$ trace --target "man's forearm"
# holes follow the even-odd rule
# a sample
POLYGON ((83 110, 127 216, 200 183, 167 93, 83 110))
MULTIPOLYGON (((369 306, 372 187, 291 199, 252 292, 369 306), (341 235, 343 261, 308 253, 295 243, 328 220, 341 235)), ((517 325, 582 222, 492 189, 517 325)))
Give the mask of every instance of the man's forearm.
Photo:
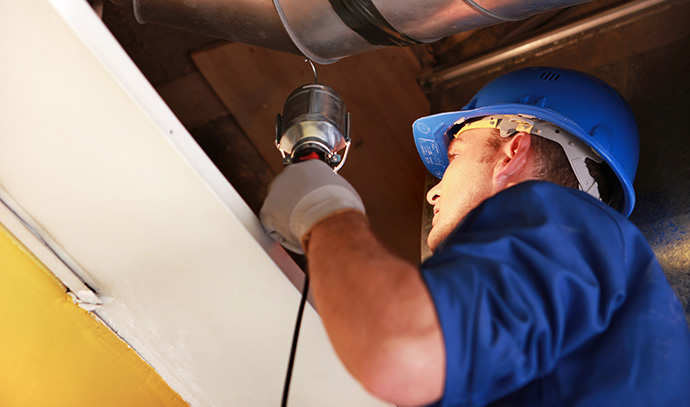
POLYGON ((408 405, 424 404, 438 399, 442 393, 445 373, 445 354, 441 331, 431 299, 417 268, 390 253, 374 236, 365 217, 357 211, 348 211, 330 217, 314 226, 309 236, 307 255, 313 292, 317 307, 336 352, 352 374, 376 395, 397 404, 408 405))

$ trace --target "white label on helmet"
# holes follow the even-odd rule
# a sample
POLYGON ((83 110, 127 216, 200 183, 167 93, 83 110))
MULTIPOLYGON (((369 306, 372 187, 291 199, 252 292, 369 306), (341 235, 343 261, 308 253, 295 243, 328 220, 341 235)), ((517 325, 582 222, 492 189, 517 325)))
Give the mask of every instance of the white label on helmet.
POLYGON ((445 152, 441 152, 440 146, 438 144, 435 140, 423 139, 417 139, 418 145, 418 150, 420 154, 425 163, 429 164, 438 165, 443 165, 445 164, 442 157, 444 156, 445 152))

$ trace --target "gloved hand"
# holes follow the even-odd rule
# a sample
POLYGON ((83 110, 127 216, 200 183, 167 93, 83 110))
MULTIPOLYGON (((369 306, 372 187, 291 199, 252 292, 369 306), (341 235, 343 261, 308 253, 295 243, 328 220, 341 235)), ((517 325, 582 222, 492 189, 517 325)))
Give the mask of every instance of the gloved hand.
POLYGON ((365 213, 363 202, 353 187, 341 176, 336 174, 327 164, 320 160, 313 159, 303 162, 289 165, 273 180, 268 189, 268 195, 260 211, 260 219, 268 234, 286 248, 297 253, 303 253, 303 239, 314 225, 321 220, 342 211, 353 209, 365 213))

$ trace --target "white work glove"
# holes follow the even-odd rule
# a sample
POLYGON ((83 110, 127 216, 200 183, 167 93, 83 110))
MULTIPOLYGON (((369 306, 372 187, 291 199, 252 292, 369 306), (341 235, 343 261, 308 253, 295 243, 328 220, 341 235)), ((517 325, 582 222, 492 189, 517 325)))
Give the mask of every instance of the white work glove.
POLYGON ((320 160, 314 159, 303 162, 289 165, 272 182, 268 188, 268 195, 260 211, 260 219, 265 229, 270 236, 286 248, 297 253, 303 253, 303 239, 314 225, 321 220, 337 213, 352 209, 365 213, 363 202, 353 187, 341 176, 335 173, 327 164, 320 160))

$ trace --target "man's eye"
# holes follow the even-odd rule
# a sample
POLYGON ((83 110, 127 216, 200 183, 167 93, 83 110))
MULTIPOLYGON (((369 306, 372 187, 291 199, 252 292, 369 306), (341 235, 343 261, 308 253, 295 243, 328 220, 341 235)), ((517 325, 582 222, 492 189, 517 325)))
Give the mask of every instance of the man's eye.
POLYGON ((451 162, 460 154, 457 153, 448 153, 448 161, 451 162))

